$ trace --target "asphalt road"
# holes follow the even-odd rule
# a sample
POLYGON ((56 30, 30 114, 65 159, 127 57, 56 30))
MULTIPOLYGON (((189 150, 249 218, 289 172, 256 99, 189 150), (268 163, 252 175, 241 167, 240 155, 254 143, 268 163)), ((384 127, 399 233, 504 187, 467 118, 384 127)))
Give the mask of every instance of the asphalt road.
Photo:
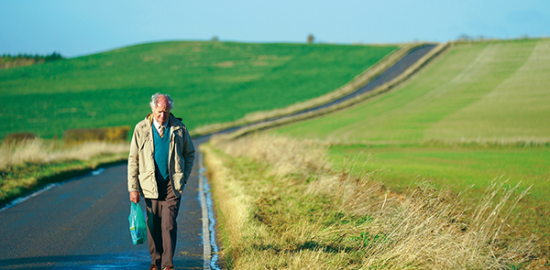
MULTIPOLYGON (((147 244, 133 245, 128 226, 130 203, 127 190, 127 166, 123 164, 106 168, 104 172, 96 176, 88 175, 66 181, 59 186, 51 189, 19 204, 0 212, 0 269, 148 269, 150 262, 147 244)), ((174 263, 177 269, 203 269, 202 213, 198 195, 198 166, 194 166, 192 174, 184 190, 178 218, 178 243, 174 263)), ((205 139, 194 141, 197 148, 205 139)), ((145 211, 144 199, 139 203, 145 211)))
MULTIPOLYGON (((104 172, 96 176, 88 175, 68 180, 56 187, 0 212, 0 269, 148 269, 150 262, 147 245, 133 245, 128 227, 128 218, 130 206, 126 181, 127 169, 125 164, 105 168, 104 172)), ((174 263, 177 269, 204 269, 202 229, 202 215, 199 194, 198 164, 195 164, 192 174, 184 190, 178 221, 178 241, 174 263)), ((374 87, 392 79, 430 50, 434 46, 418 48, 411 52, 380 76, 350 96, 374 89, 374 87)), ((193 140, 197 149, 202 142, 208 140, 209 136, 193 140)), ((223 132, 233 131, 239 128, 234 128, 223 132)), ((140 206, 145 209, 143 199, 140 206)), ((349 96, 336 101, 341 102, 349 96)))
POLYGON ((389 68, 377 77, 369 82, 364 86, 360 88, 354 92, 346 96, 340 98, 328 103, 309 109, 294 114, 292 115, 297 115, 312 111, 318 110, 324 108, 329 107, 335 104, 345 101, 363 93, 368 92, 373 90, 377 87, 383 84, 392 80, 404 72, 404 71, 432 49, 436 47, 436 45, 431 44, 417 47, 413 49, 409 52, 402 58, 389 68))

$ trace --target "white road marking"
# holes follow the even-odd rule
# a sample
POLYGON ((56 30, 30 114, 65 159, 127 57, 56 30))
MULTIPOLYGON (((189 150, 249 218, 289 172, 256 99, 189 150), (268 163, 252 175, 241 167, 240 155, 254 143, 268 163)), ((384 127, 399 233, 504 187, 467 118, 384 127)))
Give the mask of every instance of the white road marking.
POLYGON ((19 204, 29 199, 38 195, 51 189, 55 187, 61 186, 64 182, 60 183, 56 183, 50 184, 39 190, 29 195, 24 197, 18 198, 9 203, 4 207, 0 209, 0 213, 1 212, 19 204))
POLYGON ((215 220, 212 207, 212 199, 206 175, 205 176, 206 169, 203 164, 203 154, 199 151, 199 189, 202 212, 202 216, 203 226, 202 231, 204 251, 203 258, 204 256, 204 262, 203 269, 212 270, 210 269, 218 270, 220 269, 217 264, 218 258, 218 248, 215 239, 215 220), (215 254, 212 257, 212 248, 215 254))

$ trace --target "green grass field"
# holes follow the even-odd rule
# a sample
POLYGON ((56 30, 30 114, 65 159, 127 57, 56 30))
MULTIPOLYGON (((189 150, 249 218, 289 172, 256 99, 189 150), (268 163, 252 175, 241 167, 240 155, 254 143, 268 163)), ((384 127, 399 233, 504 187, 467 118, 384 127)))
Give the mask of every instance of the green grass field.
POLYGON ((503 180, 509 179, 511 186, 523 181, 524 186, 535 185, 531 193, 542 199, 550 188, 550 151, 546 148, 499 148, 461 147, 452 149, 435 146, 430 147, 412 146, 390 146, 372 147, 357 145, 347 146, 333 145, 330 152, 335 159, 335 165, 340 166, 345 156, 351 157, 363 150, 365 154, 358 160, 358 169, 365 164, 365 170, 377 170, 389 184, 398 188, 405 188, 409 185, 428 179, 438 179, 438 185, 453 185, 460 189, 465 189, 471 185, 477 185, 482 181, 484 185, 501 176, 503 180), (410 178, 411 174, 418 177, 410 178))
POLYGON ((421 183, 429 183, 434 184, 438 187, 449 187, 458 192, 469 190, 469 196, 474 198, 480 196, 483 189, 490 185, 492 181, 507 181, 507 185, 512 186, 520 184, 520 192, 532 186, 528 195, 520 203, 516 213, 522 214, 514 221, 519 223, 519 229, 528 234, 532 232, 544 237, 548 245, 550 238, 550 201, 547 194, 550 189, 550 149, 546 147, 535 148, 519 148, 515 147, 489 148, 471 146, 455 147, 451 148, 439 146, 377 146, 353 145, 347 146, 335 145, 330 147, 330 153, 335 167, 340 168, 347 162, 355 159, 355 172, 359 173, 365 170, 376 171, 377 179, 394 191, 403 192, 408 188, 421 183))
POLYGON ((0 70, 0 117, 4 120, 0 124, 0 139, 13 132, 33 132, 43 138, 59 136, 67 129, 128 125, 132 126, 149 112, 148 103, 152 94, 159 92, 171 94, 175 102, 174 114, 182 118, 191 130, 204 125, 236 120, 251 112, 280 108, 325 94, 343 85, 387 55, 396 50, 398 46, 363 46, 314 44, 265 44, 214 42, 165 42, 132 46, 98 54, 63 60, 37 65, 0 70))
POLYGON ((335 166, 339 167, 346 157, 357 157, 364 149, 366 154, 359 156, 356 170, 378 170, 378 179, 386 184, 390 189, 399 191, 417 183, 428 181, 438 186, 450 186, 457 192, 464 191, 469 185, 475 185, 470 194, 473 198, 479 195, 476 191, 489 185, 493 179, 507 180, 511 186, 521 182, 522 190, 533 185, 529 195, 520 203, 519 212, 523 214, 515 221, 526 236, 533 232, 543 237, 543 253, 550 256, 550 200, 546 194, 550 186, 550 101, 550 39, 539 39, 455 44, 407 82, 385 94, 381 95, 348 109, 313 119, 284 126, 270 132, 298 138, 315 139, 332 142, 331 153, 335 166))

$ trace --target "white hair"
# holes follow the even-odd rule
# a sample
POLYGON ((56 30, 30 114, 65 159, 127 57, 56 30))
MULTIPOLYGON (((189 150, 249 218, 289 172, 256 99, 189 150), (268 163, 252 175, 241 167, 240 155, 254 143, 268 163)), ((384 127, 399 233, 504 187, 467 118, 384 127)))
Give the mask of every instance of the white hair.
POLYGON ((150 106, 152 109, 155 109, 159 99, 161 96, 165 96, 168 102, 169 108, 172 109, 173 107, 173 101, 169 95, 167 94, 162 94, 158 92, 153 95, 152 95, 151 99, 150 106))

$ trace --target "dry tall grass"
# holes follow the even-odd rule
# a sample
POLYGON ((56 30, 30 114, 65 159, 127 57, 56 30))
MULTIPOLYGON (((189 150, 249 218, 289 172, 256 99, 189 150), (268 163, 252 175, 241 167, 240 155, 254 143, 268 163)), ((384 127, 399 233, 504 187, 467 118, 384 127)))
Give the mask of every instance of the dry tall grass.
POLYGON ((93 169, 102 164, 106 164, 126 159, 129 146, 125 143, 88 142, 77 146, 69 147, 56 147, 54 142, 50 142, 39 139, 34 139, 15 143, 3 143, 0 147, 0 206, 1 206, 18 197, 23 196, 45 184, 55 181, 63 180, 62 177, 67 177, 77 172, 93 169))
POLYGON ((52 142, 47 142, 41 139, 34 139, 15 144, 2 144, 0 147, 0 170, 4 169, 10 166, 25 163, 39 163, 37 164, 50 163, 65 160, 87 160, 94 156, 102 154, 115 154, 127 152, 129 148, 128 143, 87 142, 77 146, 66 148, 56 148, 52 142))
POLYGON ((318 142, 305 140, 299 141, 277 136, 253 136, 245 139, 241 139, 233 141, 224 141, 222 137, 213 137, 212 143, 222 148, 224 152, 229 153, 234 156, 246 156, 258 162, 266 162, 276 165, 276 175, 283 177, 291 173, 304 170, 308 173, 320 173, 329 170, 330 166, 327 153, 328 144, 323 146, 318 142))
POLYGON ((63 140, 66 145, 75 145, 87 142, 99 142, 120 143, 125 142, 131 129, 130 126, 119 126, 117 127, 89 128, 85 129, 70 129, 65 131, 63 135, 63 140))
POLYGON ((436 189, 428 185, 422 185, 404 194, 396 194, 384 188, 382 184, 373 180, 373 172, 357 176, 350 175, 350 167, 359 165, 351 161, 346 170, 338 172, 332 170, 325 146, 311 141, 301 141, 264 135, 243 138, 233 141, 218 139, 211 142, 225 153, 208 146, 202 148, 206 155, 205 161, 212 179, 217 203, 227 229, 225 248, 231 267, 238 269, 262 269, 266 268, 291 269, 511 269, 530 259, 534 253, 535 243, 529 239, 515 239, 506 223, 512 210, 527 191, 518 192, 518 187, 507 188, 504 183, 494 183, 480 200, 470 201, 446 189, 436 189))

